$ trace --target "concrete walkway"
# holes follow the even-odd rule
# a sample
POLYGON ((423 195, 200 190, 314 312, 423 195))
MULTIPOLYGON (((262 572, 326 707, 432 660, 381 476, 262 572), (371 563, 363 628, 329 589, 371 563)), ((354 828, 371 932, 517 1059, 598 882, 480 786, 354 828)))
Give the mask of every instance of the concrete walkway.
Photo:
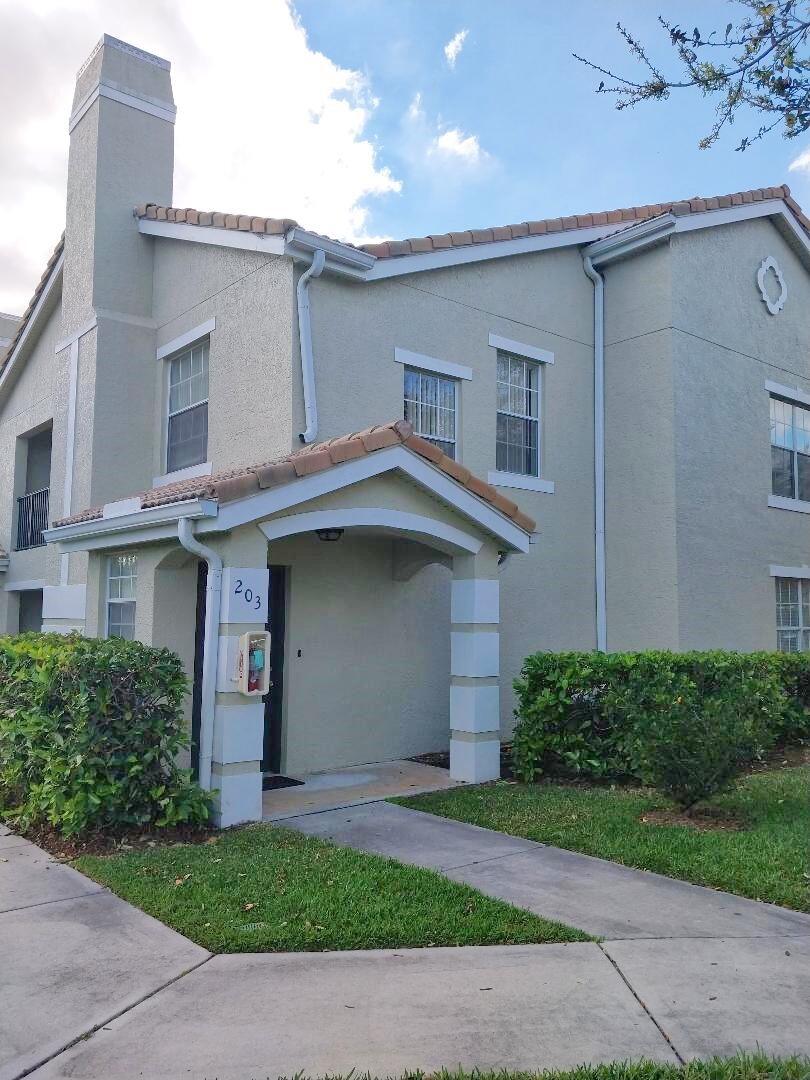
POLYGON ((382 803, 287 820, 285 825, 432 868, 539 912, 598 933, 608 941, 581 944, 329 953, 213 956, 0 827, 0 1080, 22 1077, 127 1080, 132 1077, 237 1080, 284 1075, 367 1071, 381 1076, 446 1067, 534 1069, 642 1057, 673 1061, 761 1047, 775 1054, 810 1053, 810 918, 382 803))

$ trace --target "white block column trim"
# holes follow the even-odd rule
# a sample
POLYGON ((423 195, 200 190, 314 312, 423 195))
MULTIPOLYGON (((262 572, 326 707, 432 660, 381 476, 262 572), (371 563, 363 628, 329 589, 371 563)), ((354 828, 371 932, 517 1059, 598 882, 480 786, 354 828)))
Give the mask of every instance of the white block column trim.
POLYGON ((499 582, 490 578, 454 579, 451 589, 450 772, 452 779, 475 783, 496 779, 500 776, 500 698, 498 678, 499 674, 499 582))

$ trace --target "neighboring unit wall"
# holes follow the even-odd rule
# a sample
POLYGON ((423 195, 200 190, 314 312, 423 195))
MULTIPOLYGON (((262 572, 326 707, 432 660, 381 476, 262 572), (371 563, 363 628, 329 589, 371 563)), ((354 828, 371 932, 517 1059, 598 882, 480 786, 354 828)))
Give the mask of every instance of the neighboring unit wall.
MULTIPOLYGON (((311 286, 320 440, 403 415, 403 364, 393 362, 396 346, 472 369, 472 379, 460 383, 457 454, 461 462, 484 479, 495 469, 496 397, 496 350, 488 344, 491 333, 554 353, 554 364, 542 364, 542 476, 555 483, 553 494, 503 488, 538 524, 539 538, 529 554, 513 560, 502 570, 501 585, 501 721, 505 735, 512 731, 513 683, 527 654, 540 649, 592 648, 595 643, 594 586, 592 285, 584 274, 580 252, 569 250, 497 260, 363 285, 322 277, 311 286)), ((445 596, 425 588, 422 600, 427 621, 445 618, 445 596)), ((295 376, 297 431, 304 424, 299 375, 295 376)))
POLYGON ((772 649, 776 644, 775 594, 769 565, 801 566, 810 564, 810 515, 768 507, 771 484, 768 393, 764 384, 769 380, 810 393, 810 278, 807 268, 770 220, 759 220, 689 233, 673 240, 673 363, 676 406, 677 526, 681 648, 772 649), (769 314, 758 290, 757 272, 764 258, 775 257, 789 289, 784 309, 775 317, 769 314))
POLYGON ((672 371, 671 308, 671 257, 666 244, 605 268, 605 346, 606 540, 607 647, 609 651, 649 648, 678 648, 678 588, 675 522, 674 408, 672 371))

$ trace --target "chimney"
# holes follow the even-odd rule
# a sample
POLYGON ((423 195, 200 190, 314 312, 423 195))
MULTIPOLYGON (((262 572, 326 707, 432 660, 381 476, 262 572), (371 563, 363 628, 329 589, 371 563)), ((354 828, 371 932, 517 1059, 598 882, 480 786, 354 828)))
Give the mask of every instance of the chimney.
POLYGON ((154 472, 155 334, 152 310, 154 241, 141 235, 132 211, 138 203, 172 204, 175 111, 169 62, 105 34, 78 73, 69 127, 70 133, 62 304, 63 340, 79 339, 76 357, 77 409, 77 444, 72 477, 66 480, 74 495, 65 504, 80 507, 121 498, 150 485, 154 472))

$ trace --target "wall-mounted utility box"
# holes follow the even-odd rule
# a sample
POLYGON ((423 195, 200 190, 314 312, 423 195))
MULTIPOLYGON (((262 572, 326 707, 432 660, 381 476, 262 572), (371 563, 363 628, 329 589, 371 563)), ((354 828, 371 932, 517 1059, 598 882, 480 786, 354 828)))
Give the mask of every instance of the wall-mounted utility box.
POLYGON ((245 632, 240 638, 237 658, 236 675, 239 692, 246 696, 261 696, 268 692, 270 685, 269 655, 270 649, 270 633, 266 631, 245 632))

